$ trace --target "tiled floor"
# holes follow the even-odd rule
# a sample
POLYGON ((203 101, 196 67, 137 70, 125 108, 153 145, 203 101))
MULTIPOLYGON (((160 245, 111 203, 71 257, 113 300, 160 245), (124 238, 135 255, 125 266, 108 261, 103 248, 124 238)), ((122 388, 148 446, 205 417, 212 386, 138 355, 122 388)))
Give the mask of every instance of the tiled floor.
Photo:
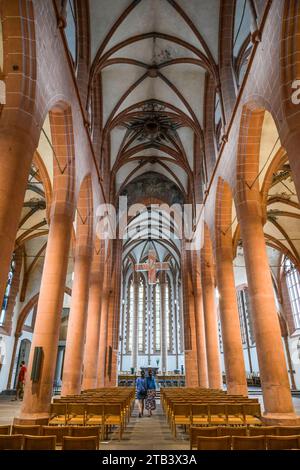
MULTIPOLYGON (((170 431, 170 429, 162 412, 160 404, 158 402, 157 409, 151 418, 145 416, 139 419, 136 406, 134 410, 133 415, 121 441, 118 440, 118 432, 116 431, 107 442, 102 442, 100 448, 102 450, 184 450, 189 449, 189 442, 187 436, 179 430, 177 439, 174 439, 170 431)), ((7 400, 0 400, 0 425, 12 424, 14 418, 19 412, 22 403, 7 400)), ((300 415, 300 398, 293 398, 296 412, 300 415)), ((263 409, 262 397, 260 394, 258 397, 263 409)))

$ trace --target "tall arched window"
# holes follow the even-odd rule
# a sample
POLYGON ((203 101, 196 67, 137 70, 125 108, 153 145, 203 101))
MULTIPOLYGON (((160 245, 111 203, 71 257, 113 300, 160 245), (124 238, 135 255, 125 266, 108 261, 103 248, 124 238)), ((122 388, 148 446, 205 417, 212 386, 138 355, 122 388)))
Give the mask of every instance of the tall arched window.
POLYGON ((300 277, 299 272, 289 258, 285 258, 284 265, 284 272, 291 306, 295 328, 298 329, 300 328, 300 277))
POLYGON ((237 87, 239 88, 243 80, 248 65, 248 61, 253 45, 251 41, 251 13, 248 0, 236 0, 235 11, 235 17, 233 41, 233 57, 234 67, 236 78, 237 87))
POLYGON ((216 92, 215 97, 215 135, 217 150, 219 150, 221 146, 222 140, 221 141, 222 135, 222 120, 221 107, 220 96, 218 92, 216 92))
POLYGON ((141 279, 139 284, 138 301, 138 351, 142 353, 145 349, 145 285, 142 279, 141 279))
POLYGON ((5 318, 7 310, 9 298, 15 270, 15 256, 14 253, 11 262, 10 270, 9 272, 7 284, 3 300, 2 305, 0 317, 0 326, 3 326, 5 323, 5 318))
POLYGON ((68 45, 69 50, 71 54, 74 64, 76 64, 77 51, 77 47, 76 24, 76 17, 75 4, 74 0, 67 0, 67 8, 66 6, 67 14, 67 25, 65 29, 65 33, 68 45))
POLYGON ((159 280, 158 280, 156 285, 155 286, 155 349, 156 351, 160 351, 161 347, 160 341, 161 327, 161 293, 159 280))
POLYGON ((129 282, 128 289, 128 296, 127 311, 126 332, 126 348, 127 352, 131 352, 132 350, 132 343, 133 335, 132 337, 133 329, 133 320, 134 298, 134 288, 133 279, 131 278, 129 282))
POLYGON ((255 343, 254 330, 253 325, 250 308, 250 303, 248 291, 248 286, 244 286, 237 289, 237 298, 239 315, 241 335, 242 339, 242 344, 245 346, 253 346, 255 343))
POLYGON ((165 304, 166 326, 167 344, 167 348, 169 351, 170 347, 170 305, 169 292, 170 292, 169 288, 169 284, 167 283, 165 287, 165 304))

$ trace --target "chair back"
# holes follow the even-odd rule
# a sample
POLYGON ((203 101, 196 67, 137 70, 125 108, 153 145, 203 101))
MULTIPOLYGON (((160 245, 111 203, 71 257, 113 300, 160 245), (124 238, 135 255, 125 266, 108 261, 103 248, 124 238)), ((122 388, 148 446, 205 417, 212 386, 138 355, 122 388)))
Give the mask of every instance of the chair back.
POLYGON ((300 438, 296 435, 293 436, 291 435, 287 436, 266 436, 267 449, 270 450, 283 450, 298 449, 300 448, 299 443, 300 438))
POLYGON ((85 403, 68 403, 67 406, 67 411, 68 415, 83 416, 85 415, 85 403))
POLYGON ((173 406, 173 411, 174 415, 189 417, 191 412, 190 405, 191 404, 181 403, 175 403, 173 406))
POLYGON ((64 438, 63 436, 62 450, 98 450, 99 441, 98 438, 94 437, 79 437, 65 436, 64 438))
POLYGON ((71 427, 70 428, 70 436, 77 437, 95 437, 99 438, 100 434, 100 427, 96 426, 73 426, 71 427))
POLYGON ((55 435, 49 436, 34 436, 24 435, 23 451, 24 450, 56 450, 56 437, 55 435))
POLYGON ((261 409, 259 404, 255 403, 249 403, 247 404, 243 404, 243 412, 245 416, 248 415, 255 416, 259 418, 261 417, 261 409))
POLYGON ((232 446, 233 450, 264 450, 266 449, 266 445, 265 436, 261 435, 259 436, 233 436, 232 439, 232 446))
POLYGON ((247 428, 245 427, 238 427, 224 426, 221 426, 217 427, 217 436, 247 436, 247 428))
POLYGON ((213 403, 215 404, 210 404, 209 407, 210 415, 225 415, 226 413, 226 405, 224 404, 213 403))
POLYGON ((37 436, 41 434, 41 426, 37 425, 33 425, 29 426, 25 425, 13 425, 12 428, 12 434, 19 434, 37 436))
POLYGON ((45 436, 56 436, 56 444, 61 444, 63 436, 68 436, 69 434, 69 427, 67 426, 42 426, 42 435, 45 436))
POLYGON ((250 436, 269 435, 276 435, 277 433, 277 427, 275 426, 249 426, 248 431, 248 432, 250 436))
POLYGON ((86 405, 87 416, 88 415, 92 415, 103 416, 104 412, 104 405, 102 404, 92 404, 90 403, 86 405))
POLYGON ((191 426, 190 429, 190 447, 191 451, 192 449, 197 447, 197 441, 198 437, 204 436, 209 437, 217 437, 217 427, 197 427, 191 426))
POLYGON ((1 425, 0 428, 0 435, 10 435, 11 431, 11 426, 9 425, 1 425))
POLYGON ((191 414, 194 416, 207 416, 208 414, 208 405, 204 404, 198 404, 200 403, 193 404, 192 402, 191 407, 191 414))
POLYGON ((229 436, 215 437, 206 437, 202 436, 197 438, 197 450, 208 450, 206 451, 215 450, 230 450, 231 448, 231 437, 229 436))
POLYGON ((14 434, 16 435, 0 435, 0 450, 21 450, 23 446, 23 435, 18 435, 14 434))
MULTIPOLYGON (((280 436, 300 435, 300 426, 279 426, 275 429, 277 429, 277 435, 280 436)), ((272 432, 271 434, 273 434, 272 432)))
POLYGON ((108 415, 113 416, 120 416, 121 414, 121 406, 120 404, 110 403, 108 404, 104 404, 104 413, 106 417, 108 415))
POLYGON ((66 403, 52 403, 50 407, 50 415, 53 416, 62 415, 66 415, 66 403))
POLYGON ((228 415, 243 415, 243 405, 241 404, 237 404, 233 403, 231 404, 227 404, 227 411, 228 415))

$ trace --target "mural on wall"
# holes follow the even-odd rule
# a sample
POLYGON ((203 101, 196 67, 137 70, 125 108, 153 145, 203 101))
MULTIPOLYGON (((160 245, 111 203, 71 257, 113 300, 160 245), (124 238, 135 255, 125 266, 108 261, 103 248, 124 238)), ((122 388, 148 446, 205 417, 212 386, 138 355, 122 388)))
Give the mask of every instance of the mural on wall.
POLYGON ((150 198, 155 198, 166 201, 170 206, 174 204, 184 205, 184 200, 183 195, 175 183, 174 183, 164 176, 155 172, 149 172, 138 177, 128 184, 121 194, 121 196, 127 196, 129 206, 140 200, 150 198))

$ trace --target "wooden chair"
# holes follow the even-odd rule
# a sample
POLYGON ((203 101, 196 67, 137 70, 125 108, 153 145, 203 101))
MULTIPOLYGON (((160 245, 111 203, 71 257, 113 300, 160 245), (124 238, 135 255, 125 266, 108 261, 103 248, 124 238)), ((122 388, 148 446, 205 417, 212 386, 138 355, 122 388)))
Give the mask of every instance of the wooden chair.
POLYGON ((190 405, 188 404, 183 403, 181 404, 177 403, 173 405, 173 407, 171 421, 172 430, 175 438, 176 438, 177 433, 176 426, 179 425, 183 425, 186 429, 186 426, 190 426, 191 422, 191 414, 190 405))
POLYGON ((226 425, 227 423, 226 409, 226 405, 222 404, 210 404, 209 407, 209 421, 210 425, 226 425))
POLYGON ((86 408, 86 426, 96 426, 101 427, 101 440, 104 436, 105 419, 104 410, 104 405, 102 404, 88 404, 86 408))
POLYGON ((241 404, 228 404, 227 407, 227 421, 229 425, 238 425, 240 426, 244 424, 244 420, 243 405, 241 404))
POLYGON ((33 425, 29 426, 25 425, 13 425, 12 428, 12 435, 15 434, 30 435, 35 436, 39 436, 41 433, 41 426, 37 425, 33 425))
POLYGON ((23 451, 24 450, 56 450, 56 437, 55 435, 49 436, 32 436, 24 435, 23 451))
MULTIPOLYGON (((277 430, 277 435, 280 436, 300 435, 300 426, 279 426, 275 429, 277 430)), ((267 433, 270 434, 274 434, 272 433, 267 433)))
POLYGON ((2 425, 4 426, 0 426, 0 435, 10 435, 11 433, 11 426, 9 425, 2 425))
POLYGON ((209 421, 208 410, 208 406, 204 404, 191 404, 191 425, 202 425, 207 426, 209 421))
POLYGON ((247 428, 245 427, 236 427, 224 426, 221 426, 217 427, 217 436, 247 436, 247 428))
POLYGON ((208 437, 202 436, 197 438, 197 450, 208 450, 206 451, 215 450, 230 450, 231 448, 231 437, 229 436, 215 437, 208 437))
POLYGON ((198 437, 204 436, 207 437, 217 437, 217 427, 192 427, 191 425, 190 430, 190 450, 194 449, 192 448, 197 448, 197 441, 198 437))
POLYGON ((64 436, 63 439, 62 446, 62 450, 98 450, 99 446, 99 442, 98 438, 94 437, 78 437, 64 436))
POLYGON ((277 427, 275 426, 249 426, 248 429, 249 436, 272 435, 277 435, 277 427))
POLYGON ((300 447, 299 436, 295 435, 291 435, 287 436, 266 436, 267 449, 270 450, 285 450, 296 449, 300 449, 300 447))
POLYGON ((16 435, 0 435, 0 450, 21 450, 23 446, 23 435, 19 435, 15 434, 16 435))
POLYGON ((97 437, 99 441, 99 439, 101 431, 101 428, 97 426, 74 426, 70 427, 70 436, 75 437, 97 437))
POLYGON ((67 406, 67 424, 70 425, 80 425, 84 426, 85 424, 85 414, 86 416, 85 408, 85 404, 83 403, 68 403, 67 406))
POLYGON ((261 418, 261 412, 260 405, 255 403, 250 403, 248 404, 243 404, 244 423, 247 425, 256 425, 260 426, 262 425, 261 418))
POLYGON ((233 450, 265 450, 266 448, 266 443, 265 436, 261 435, 262 436, 233 436, 232 439, 232 446, 233 450))
POLYGON ((69 435, 69 427, 67 426, 42 426, 42 436, 56 436, 56 444, 61 446, 62 442, 62 438, 69 435))
POLYGON ((119 428, 119 440, 123 439, 122 438, 123 428, 124 422, 122 413, 121 406, 120 404, 105 404, 104 407, 104 424, 106 437, 108 432, 108 427, 113 426, 118 426, 119 428))
POLYGON ((50 425, 66 425, 67 415, 66 403, 52 403, 50 407, 50 417, 48 423, 50 425))

